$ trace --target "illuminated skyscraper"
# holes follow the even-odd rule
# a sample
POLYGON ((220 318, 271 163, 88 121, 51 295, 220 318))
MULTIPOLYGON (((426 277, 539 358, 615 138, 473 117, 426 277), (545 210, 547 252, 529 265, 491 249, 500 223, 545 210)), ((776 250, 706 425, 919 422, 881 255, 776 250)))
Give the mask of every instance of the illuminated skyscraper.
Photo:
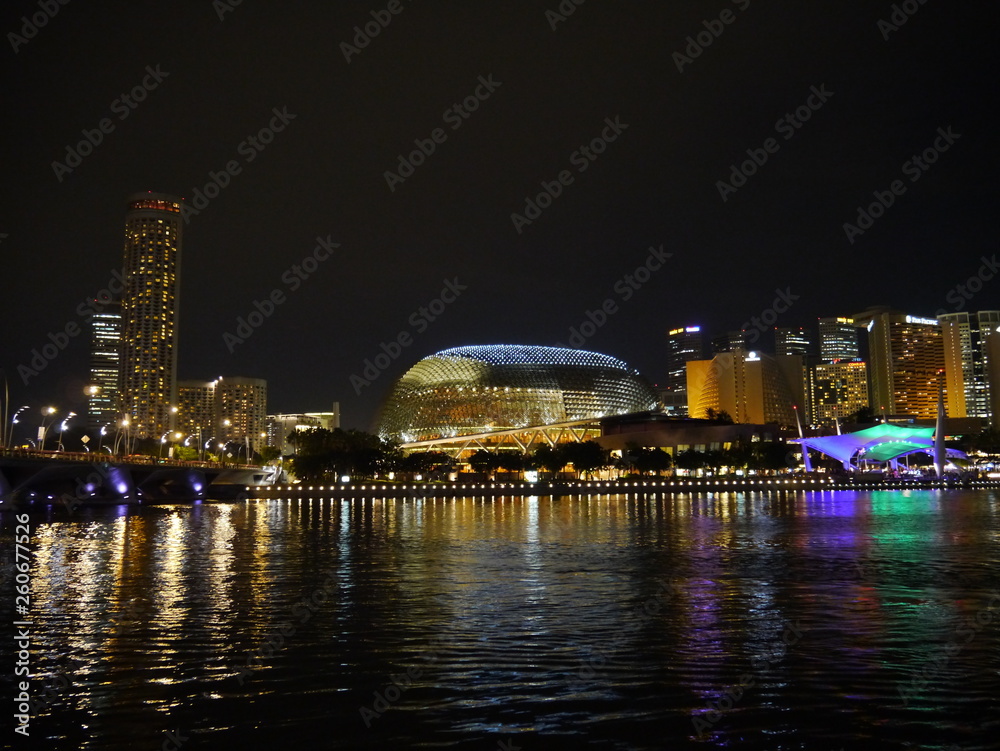
POLYGON ((997 413, 993 402, 1000 398, 1000 393, 993 395, 993 391, 1000 391, 1000 382, 990 376, 991 367, 995 370, 1000 363, 994 363, 990 353, 991 345, 996 348, 997 329, 1000 324, 1000 311, 981 311, 977 313, 961 312, 939 315, 944 341, 945 367, 948 389, 948 415, 952 417, 980 417, 992 419, 997 413))
POLYGON ((765 424, 773 422, 792 427, 796 424, 794 405, 804 404, 802 372, 803 366, 801 355, 773 357, 753 351, 738 348, 731 352, 718 354, 711 360, 690 361, 687 365, 687 392, 690 417, 707 418, 709 408, 715 412, 724 411, 737 423, 765 424))
POLYGON ((871 406, 876 415, 908 415, 920 418, 935 418, 937 414, 938 389, 946 367, 942 333, 938 320, 907 315, 881 306, 855 316, 855 322, 866 327, 868 331, 870 356, 871 406))
POLYGON ((120 420, 119 381, 121 375, 120 356, 122 329, 121 302, 98 303, 102 310, 92 315, 88 320, 91 337, 90 381, 87 388, 88 406, 88 426, 95 428, 107 425, 114 425, 120 420))
POLYGON ((719 354, 747 348, 747 338, 743 331, 729 331, 724 334, 717 336, 712 339, 712 354, 719 354))
POLYGON ((774 329, 775 351, 775 356, 796 355, 806 357, 812 354, 812 338, 808 330, 800 327, 778 327, 774 329))
POLYGON ((701 360, 704 356, 704 342, 700 327, 696 326, 689 326, 669 330, 667 337, 667 374, 661 396, 665 404, 679 414, 687 415, 686 383, 687 385, 686 363, 693 360, 701 360))
POLYGON ((123 268, 124 286, 122 305, 121 393, 123 406, 136 437, 156 437, 173 428, 171 407, 176 401, 177 335, 182 228, 180 199, 162 194, 144 193, 131 196, 127 202, 123 268))
POLYGON ((831 363, 837 361, 848 361, 860 359, 859 348, 858 330, 852 318, 842 317, 819 318, 818 324, 820 359, 822 363, 831 363))
POLYGON ((827 426, 832 425, 838 419, 843 422, 864 407, 869 406, 867 364, 856 360, 817 364, 811 370, 811 381, 813 422, 827 426))

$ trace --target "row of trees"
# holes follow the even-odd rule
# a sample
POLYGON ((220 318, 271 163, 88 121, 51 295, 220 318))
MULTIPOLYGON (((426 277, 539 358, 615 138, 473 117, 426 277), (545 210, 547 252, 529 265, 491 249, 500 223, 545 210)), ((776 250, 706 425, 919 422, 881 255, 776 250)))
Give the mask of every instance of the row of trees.
MULTIPOLYGON (((792 468, 797 464, 792 446, 779 442, 759 442, 734 445, 728 450, 698 451, 690 450, 679 453, 675 458, 661 448, 646 448, 629 443, 620 458, 611 457, 610 453, 594 441, 541 445, 528 455, 518 451, 476 451, 466 461, 475 472, 492 474, 500 470, 512 473, 538 469, 553 476, 571 466, 578 476, 588 477, 599 471, 610 468, 626 474, 659 475, 674 468, 687 471, 706 470, 717 473, 724 468, 761 471, 773 471, 792 468)), ((371 478, 399 471, 425 475, 448 473, 458 468, 458 462, 443 452, 415 452, 404 456, 397 444, 362 431, 315 429, 296 433, 290 440, 296 444, 296 455, 290 459, 294 474, 303 481, 326 481, 345 475, 355 478, 371 478)))

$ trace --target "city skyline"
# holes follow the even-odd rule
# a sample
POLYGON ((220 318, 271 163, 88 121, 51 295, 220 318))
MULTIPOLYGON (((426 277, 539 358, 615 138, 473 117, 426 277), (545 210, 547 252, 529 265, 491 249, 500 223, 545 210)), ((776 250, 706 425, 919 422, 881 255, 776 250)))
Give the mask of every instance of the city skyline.
POLYGON ((6 326, 1 366, 22 402, 80 404, 89 353, 83 337, 66 334, 66 326, 86 324, 77 307, 118 283, 120 201, 134 191, 161 191, 184 199, 185 302, 177 333, 184 346, 178 377, 249 372, 269 381, 274 411, 297 412, 340 400, 345 425, 367 427, 391 384, 412 363, 440 349, 479 342, 558 343, 605 315, 581 346, 622 357, 658 383, 665 378, 665 352, 649 343, 677 320, 718 333, 762 317, 780 291, 793 301, 772 325, 790 328, 884 303, 922 315, 995 307, 996 234, 989 201, 996 150, 985 102, 993 53, 976 16, 992 7, 978 3, 955 9, 926 4, 903 24, 884 25, 893 9, 854 2, 823 9, 740 2, 684 6, 583 4, 562 21, 546 14, 554 7, 448 10, 407 5, 363 48, 352 41, 373 10, 362 6, 282 9, 241 6, 219 15, 211 5, 179 7, 154 33, 122 3, 105 4, 90 18, 69 5, 30 38, 20 33, 29 7, 7 7, 0 22, 25 42, 8 41, 16 75, 10 96, 34 106, 16 108, 4 127, 11 175, 0 211, 0 249, 17 287, 3 302, 6 326), (372 380, 362 372, 402 336, 410 342, 372 380), (53 340, 67 343, 38 369, 32 357, 53 340), (73 50, 95 36, 104 40, 80 66, 73 50), (731 23, 717 21, 722 8, 732 9, 731 23), (358 394, 351 376, 370 382, 358 394), (23 382, 19 365, 36 372, 23 382))

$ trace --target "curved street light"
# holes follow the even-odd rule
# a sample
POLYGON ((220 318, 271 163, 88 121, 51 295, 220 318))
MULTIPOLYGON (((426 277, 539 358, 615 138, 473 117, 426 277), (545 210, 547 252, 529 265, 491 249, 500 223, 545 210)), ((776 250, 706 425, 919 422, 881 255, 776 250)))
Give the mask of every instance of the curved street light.
POLYGON ((44 451, 47 432, 49 426, 46 425, 46 419, 56 414, 57 412, 56 408, 50 406, 41 410, 43 415, 38 436, 40 450, 44 451))
POLYGON ((69 412, 66 418, 62 422, 60 428, 59 436, 58 451, 64 451, 63 439, 63 435, 67 427, 69 420, 77 414, 73 412, 69 412))
POLYGON ((6 447, 13 441, 14 427, 13 426, 19 423, 18 416, 29 407, 26 405, 19 408, 13 415, 7 439, 3 442, 6 447))

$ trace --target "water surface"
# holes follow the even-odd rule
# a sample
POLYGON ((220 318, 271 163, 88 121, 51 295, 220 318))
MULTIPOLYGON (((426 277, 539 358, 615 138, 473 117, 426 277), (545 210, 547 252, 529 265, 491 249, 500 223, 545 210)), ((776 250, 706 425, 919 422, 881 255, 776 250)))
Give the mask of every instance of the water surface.
MULTIPOLYGON (((35 692, 47 701, 32 723, 32 747, 76 749, 158 748, 178 737, 183 748, 476 749, 681 749, 1000 748, 1000 500, 994 491, 719 493, 656 499, 628 496, 365 500, 289 500, 134 508, 58 510, 32 515, 35 692)), ((14 515, 3 514, 3 546, 9 550, 14 515)), ((14 620, 12 596, 3 597, 0 618, 14 620)))

